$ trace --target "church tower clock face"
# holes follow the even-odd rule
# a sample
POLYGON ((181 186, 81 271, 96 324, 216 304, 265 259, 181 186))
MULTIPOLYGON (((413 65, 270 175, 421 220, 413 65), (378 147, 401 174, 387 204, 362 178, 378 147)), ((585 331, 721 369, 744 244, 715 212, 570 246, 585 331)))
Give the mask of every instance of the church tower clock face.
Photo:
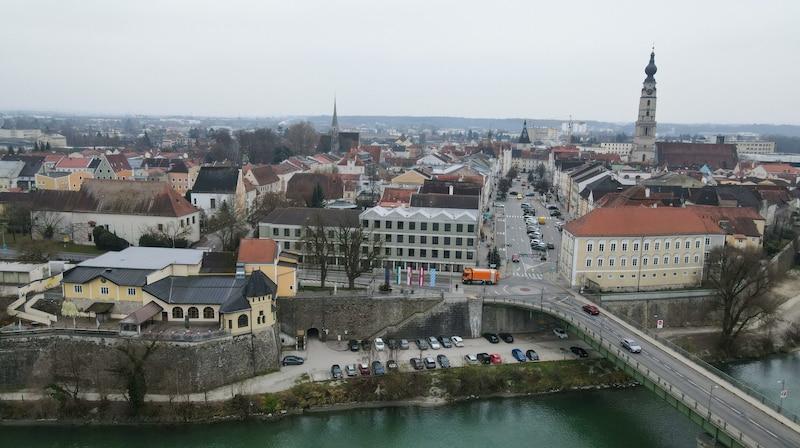
POLYGON ((646 88, 646 92, 648 95, 652 95, 653 93, 653 89, 648 88, 647 90, 646 88))

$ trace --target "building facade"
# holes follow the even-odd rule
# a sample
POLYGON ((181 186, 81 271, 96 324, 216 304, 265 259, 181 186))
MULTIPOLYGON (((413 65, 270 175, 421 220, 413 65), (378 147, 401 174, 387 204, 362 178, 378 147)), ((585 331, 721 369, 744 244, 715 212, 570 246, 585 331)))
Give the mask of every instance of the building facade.
POLYGON ((631 153, 630 162, 641 162, 656 163, 656 150, 655 146, 656 136, 656 82, 654 78, 657 68, 654 62, 654 52, 651 52, 649 63, 645 69, 647 77, 644 81, 640 96, 638 117, 635 126, 634 144, 631 153))

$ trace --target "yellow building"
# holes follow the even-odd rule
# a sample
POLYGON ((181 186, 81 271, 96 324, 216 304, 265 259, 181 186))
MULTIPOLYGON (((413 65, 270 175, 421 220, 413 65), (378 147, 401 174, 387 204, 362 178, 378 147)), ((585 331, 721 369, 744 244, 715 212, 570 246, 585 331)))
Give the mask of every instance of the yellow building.
POLYGON ((245 275, 250 275, 254 271, 262 271, 272 281, 278 285, 277 295, 281 297, 295 297, 298 286, 298 278, 297 269, 299 256, 296 252, 281 250, 276 241, 272 239, 241 239, 237 260, 237 265, 243 267, 245 275))

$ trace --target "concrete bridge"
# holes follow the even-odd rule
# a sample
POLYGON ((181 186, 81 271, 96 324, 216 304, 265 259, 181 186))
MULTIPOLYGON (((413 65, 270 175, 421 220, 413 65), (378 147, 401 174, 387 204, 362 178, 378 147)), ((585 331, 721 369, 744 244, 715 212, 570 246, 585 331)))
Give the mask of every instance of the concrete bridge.
POLYGON ((743 385, 736 386, 724 378, 724 374, 650 332, 644 333, 637 327, 612 315, 591 316, 581 310, 583 303, 571 295, 558 299, 544 300, 538 297, 482 298, 483 305, 512 307, 545 313, 556 317, 572 335, 578 337, 700 426, 705 433, 698 440, 698 447, 726 446, 731 448, 746 447, 800 447, 800 429, 798 417, 743 385), (635 339, 643 349, 641 353, 634 354, 621 347, 621 340, 626 337, 635 339))

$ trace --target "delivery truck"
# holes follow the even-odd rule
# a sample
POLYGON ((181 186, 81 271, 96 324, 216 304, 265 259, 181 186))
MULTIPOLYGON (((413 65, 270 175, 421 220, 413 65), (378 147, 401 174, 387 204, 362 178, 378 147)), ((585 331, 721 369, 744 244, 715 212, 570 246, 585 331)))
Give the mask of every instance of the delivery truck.
POLYGON ((462 275, 462 283, 467 284, 479 283, 482 284, 494 284, 500 281, 500 275, 497 269, 466 268, 464 268, 462 275))

